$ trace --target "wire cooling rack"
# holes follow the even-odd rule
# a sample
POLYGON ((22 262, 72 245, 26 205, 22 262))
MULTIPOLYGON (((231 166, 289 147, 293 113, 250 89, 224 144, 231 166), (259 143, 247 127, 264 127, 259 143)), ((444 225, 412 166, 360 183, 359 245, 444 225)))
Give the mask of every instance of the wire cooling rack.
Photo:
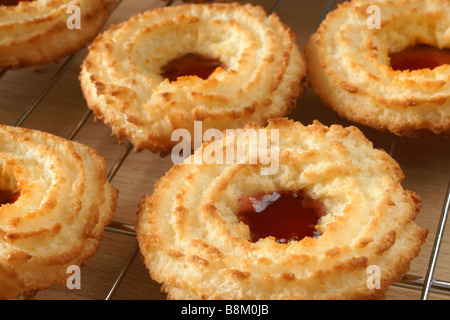
MULTIPOLYGON (((393 285, 421 291, 421 299, 424 300, 428 299, 431 291, 435 291, 446 294, 450 294, 450 282, 436 279, 435 272, 450 208, 450 179, 449 179, 444 202, 429 259, 427 271, 425 276, 420 276, 412 274, 406 274, 402 280, 393 285)), ((133 262, 139 254, 139 248, 133 224, 114 221, 104 229, 108 232, 129 236, 134 238, 134 243, 115 278, 105 296, 106 301, 112 299, 119 287, 133 262)), ((13 126, 21 126, 24 122, 38 107, 76 58, 79 53, 79 51, 66 58, 56 71, 47 82, 43 89, 38 93, 15 122, 13 126)), ((126 143, 117 159, 110 169, 107 176, 108 182, 112 181, 133 149, 132 143, 126 143)), ((93 114, 91 110, 87 109, 80 119, 74 126, 66 138, 69 140, 74 140, 80 131, 93 114)), ((394 157, 400 138, 393 135, 389 151, 390 155, 394 157)), ((329 0, 323 14, 323 18, 336 6, 339 1, 333 0, 329 0)), ((284 0, 274 0, 272 8, 269 12, 276 12, 284 0)), ((116 4, 112 10, 112 12, 119 8, 123 0, 116 0, 116 4)), ((170 6, 174 4, 174 0, 160 3, 164 6, 170 6)), ((8 72, 15 72, 13 71, 0 70, 0 80, 8 72)), ((341 120, 337 115, 333 122, 336 123, 341 120)))

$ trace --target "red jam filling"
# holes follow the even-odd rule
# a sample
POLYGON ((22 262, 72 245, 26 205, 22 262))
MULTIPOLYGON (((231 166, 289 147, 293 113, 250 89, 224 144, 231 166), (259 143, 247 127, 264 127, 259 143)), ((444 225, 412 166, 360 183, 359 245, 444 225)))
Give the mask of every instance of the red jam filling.
POLYGON ((14 191, 8 190, 0 190, 0 206, 8 204, 12 204, 15 203, 20 196, 20 190, 12 190, 14 191))
POLYGON ((16 6, 20 3, 19 2, 25 1, 24 2, 26 1, 29 2, 34 1, 36 0, 0 0, 0 5, 11 6, 16 6))
POLYGON ((167 64, 161 68, 161 75, 166 78, 170 81, 176 81, 178 77, 187 76, 192 76, 194 75, 206 80, 219 66, 223 68, 224 66, 219 60, 207 57, 203 55, 193 53, 189 53, 183 56, 172 60, 167 64))
POLYGON ((446 64, 450 64, 450 49, 439 49, 435 47, 426 45, 418 45, 404 50, 398 53, 391 55, 391 66, 394 70, 398 70, 403 71, 408 70, 433 69, 442 65, 446 64))
POLYGON ((239 200, 239 206, 238 219, 249 226, 251 241, 255 242, 262 238, 271 236, 275 238, 278 243, 285 244, 292 240, 301 240, 306 237, 316 238, 321 235, 315 228, 320 218, 325 215, 325 208, 322 203, 312 198, 303 191, 294 192, 290 191, 283 191, 270 193, 262 192, 253 192, 242 196, 239 200))

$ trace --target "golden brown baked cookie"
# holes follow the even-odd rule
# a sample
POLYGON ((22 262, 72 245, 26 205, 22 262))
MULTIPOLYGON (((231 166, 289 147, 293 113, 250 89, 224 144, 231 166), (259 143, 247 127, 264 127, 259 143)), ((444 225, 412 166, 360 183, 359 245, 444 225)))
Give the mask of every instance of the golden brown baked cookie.
MULTIPOLYGON (((450 48, 450 21, 447 16, 450 9, 450 0, 381 0, 371 1, 355 0, 342 4, 328 15, 306 45, 305 52, 308 63, 308 82, 314 91, 322 101, 347 119, 385 131, 389 130, 395 134, 415 137, 421 135, 430 133, 448 135, 450 131, 450 64, 444 64, 434 68, 425 65, 417 68, 412 66, 405 70, 395 68, 391 65, 392 55, 417 45, 428 45, 439 49, 450 48)), ((431 56, 422 56, 421 59, 430 60, 431 56)))
POLYGON ((224 143, 220 140, 205 144, 181 164, 175 166, 156 183, 153 195, 146 195, 141 201, 136 224, 137 237, 144 260, 152 278, 161 283, 171 299, 362 299, 383 298, 391 283, 400 279, 419 252, 427 233, 414 223, 420 207, 420 197, 400 186, 404 176, 398 164, 384 151, 375 149, 357 128, 335 125, 327 127, 317 122, 307 127, 286 119, 269 120, 267 137, 278 129, 279 142, 270 138, 271 155, 278 144, 278 169, 271 174, 261 175, 262 169, 268 166, 267 162, 250 162, 250 150, 260 150, 264 145, 264 139, 259 139, 255 149, 249 148, 251 139, 246 142, 247 161, 240 164, 190 164, 196 155, 218 145, 225 155, 229 143, 237 146, 238 137, 260 129, 257 125, 248 125, 244 131, 226 135, 224 143), (313 213, 317 215, 313 232, 304 238, 274 234, 281 230, 285 234, 291 225, 313 213), (370 276, 376 271, 380 272, 378 282, 370 276), (282 200, 276 208, 284 208, 275 211, 271 206, 282 200), (277 215, 287 210, 288 216, 277 215))
MULTIPOLYGON (((190 3, 200 3, 215 2, 213 1, 220 2, 233 2, 233 0, 183 0, 183 2, 190 3)), ((238 0, 234 2, 240 1, 238 0)))
POLYGON ((72 273, 68 271, 69 266, 82 266, 96 253, 106 225, 110 223, 116 207, 117 191, 106 181, 105 161, 98 153, 89 147, 38 131, 0 125, 0 299, 13 299, 22 295, 26 296, 55 284, 66 285, 66 280, 72 273))
POLYGON ((296 99, 304 90, 302 80, 306 74, 304 58, 297 45, 295 36, 291 30, 281 22, 276 14, 267 15, 261 6, 233 4, 194 4, 154 9, 140 14, 125 22, 111 28, 97 38, 89 48, 89 53, 82 66, 80 81, 88 105, 100 119, 110 126, 115 135, 129 139, 137 151, 147 148, 154 152, 168 153, 177 142, 170 140, 174 129, 185 128, 193 134, 194 120, 202 121, 203 129, 214 128, 221 130, 242 127, 250 121, 263 125, 270 118, 285 115, 295 105, 296 99), (175 67, 170 67, 175 60, 184 59, 189 55, 200 56, 191 70, 203 69, 211 64, 218 63, 209 71, 213 73, 199 76, 188 74, 172 78, 175 67))
POLYGON ((0 69, 14 69, 57 62, 61 58, 78 50, 95 37, 103 26, 114 3, 114 0, 50 0, 14 1, 0 1, 0 69))

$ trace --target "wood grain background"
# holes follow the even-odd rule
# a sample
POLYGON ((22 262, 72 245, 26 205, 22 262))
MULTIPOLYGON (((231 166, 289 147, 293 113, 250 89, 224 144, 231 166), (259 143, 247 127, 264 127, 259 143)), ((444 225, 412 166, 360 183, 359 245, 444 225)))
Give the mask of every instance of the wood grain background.
MULTIPOLYGON (((412 264, 410 274, 425 277, 430 255, 450 176, 450 144, 448 139, 434 136, 420 139, 400 138, 394 157, 400 164, 406 176, 403 186, 418 193, 422 199, 422 210, 416 222, 430 231, 428 240, 420 255, 412 264)), ((21 126, 41 130, 66 137, 87 111, 78 80, 81 63, 86 54, 86 49, 79 51, 68 68, 21 126)), ((35 300, 54 299, 105 299, 136 241, 133 236, 106 232, 99 251, 81 271, 81 290, 70 290, 62 286, 55 286, 36 294, 35 300)), ((138 203, 145 193, 151 193, 155 182, 172 166, 170 158, 162 158, 147 151, 139 153, 131 152, 111 183, 120 191, 118 207, 114 220, 134 225, 138 203)), ((13 125, 25 110, 46 86, 63 62, 41 67, 7 72, 0 81, 0 123, 13 125)), ((297 35, 298 44, 303 47, 309 37, 317 28, 329 3, 329 0, 284 0, 276 10, 283 22, 290 26, 297 35)), ((112 299, 166 299, 165 294, 160 293, 160 285, 152 281, 138 254, 134 260, 112 299)), ((95 122, 92 115, 74 139, 94 148, 106 157, 108 168, 112 167, 125 148, 126 142, 120 145, 115 137, 111 137, 111 130, 101 122, 95 122)), ((335 112, 324 106, 309 89, 307 94, 298 100, 297 108, 289 117, 309 125, 315 118, 327 125, 337 122, 343 125, 356 125, 337 117, 335 112)), ((165 5, 163 0, 123 0, 111 16, 105 27, 125 20, 141 11, 165 5)), ((450 281, 450 242, 445 234, 436 270, 436 279, 450 281)), ((389 151, 394 137, 390 134, 359 126, 375 146, 389 151)), ((388 299, 420 299, 420 289, 406 288, 395 285, 389 290, 388 299)), ((247 1, 261 5, 268 11, 275 7, 275 0, 247 1)), ((429 299, 448 299, 447 295, 433 291, 429 299)), ((179 5, 182 1, 175 1, 173 5, 179 5)))

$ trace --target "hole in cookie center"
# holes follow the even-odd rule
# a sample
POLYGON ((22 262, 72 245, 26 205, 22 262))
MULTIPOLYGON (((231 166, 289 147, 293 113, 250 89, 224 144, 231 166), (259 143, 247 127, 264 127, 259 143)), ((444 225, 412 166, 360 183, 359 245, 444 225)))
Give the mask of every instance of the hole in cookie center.
POLYGON ((34 0, 0 0, 0 5, 11 6, 16 6, 20 3, 18 2, 27 2, 36 1, 34 0))
POLYGON ((325 215, 325 207, 321 202, 312 198, 303 191, 283 191, 270 193, 262 192, 253 192, 242 196, 239 200, 239 206, 238 219, 249 226, 250 231, 251 241, 255 242, 262 238, 271 236, 275 238, 277 242, 285 244, 292 240, 301 240, 306 237, 316 238, 320 236, 320 232, 316 228, 319 219, 325 215))
POLYGON ((22 187, 19 181, 18 182, 12 171, 15 170, 10 167, 0 164, 0 207, 4 205, 11 204, 15 203, 21 195, 21 191, 22 187))
POLYGON ((197 76, 205 80, 219 67, 225 68, 220 60, 208 57, 200 54, 193 53, 189 53, 185 55, 174 59, 170 61, 164 66, 161 69, 161 75, 166 78, 170 81, 176 81, 178 77, 187 76, 197 76))
POLYGON ((391 66, 394 70, 398 70, 403 71, 408 70, 433 69, 442 65, 450 64, 450 49, 439 49, 435 47, 427 45, 416 45, 416 46, 408 48, 400 52, 390 55, 391 61, 391 66))
POLYGON ((21 192, 19 189, 15 189, 13 190, 0 190, 0 207, 7 204, 12 204, 17 201, 20 196, 21 192))

